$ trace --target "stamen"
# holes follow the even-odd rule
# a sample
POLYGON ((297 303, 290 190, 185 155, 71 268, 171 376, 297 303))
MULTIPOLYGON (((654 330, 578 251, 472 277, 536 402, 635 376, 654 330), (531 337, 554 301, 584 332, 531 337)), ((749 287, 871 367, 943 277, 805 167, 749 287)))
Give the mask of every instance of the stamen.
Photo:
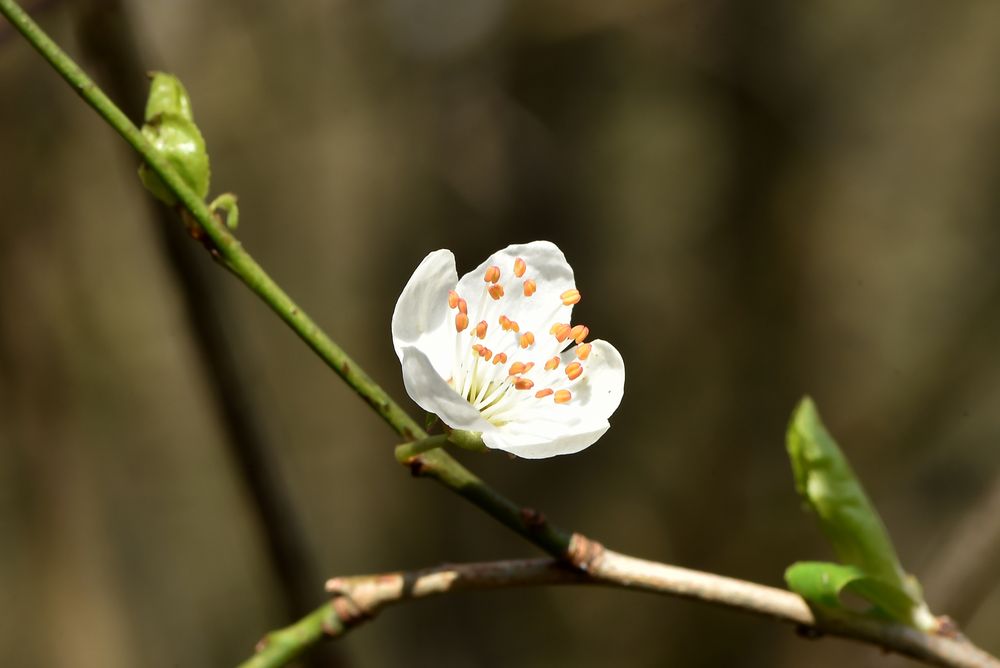
POLYGON ((535 339, 533 332, 526 332, 520 336, 519 343, 520 341, 520 347, 527 348, 534 343, 535 339))
POLYGON ((460 313, 467 315, 468 309, 467 303, 465 299, 459 298, 458 301, 457 306, 460 313))
POLYGON ((566 366, 565 371, 567 377, 571 380, 575 380, 583 373, 583 369, 582 365, 578 362, 574 362, 566 366))
POLYGON ((558 332, 560 328, 564 326, 562 323, 554 323, 550 329, 549 333, 554 335, 558 332))
POLYGON ((550 388, 546 388, 535 393, 535 398, 543 398, 547 396, 552 395, 554 391, 550 388))
POLYGON ((484 348, 485 347, 480 344, 475 344, 472 346, 472 350, 477 354, 481 354, 481 353, 484 348))
POLYGON ((486 320, 479 322, 476 327, 475 331, 475 335, 480 339, 485 338, 487 332, 488 326, 486 320))
POLYGON ((498 300, 504 296, 504 290, 503 286, 498 284, 494 284, 489 287, 488 291, 490 295, 494 300, 498 300))
POLYGON ((535 383, 529 379, 524 378, 520 378, 515 381, 514 385, 515 389, 520 390, 528 390, 532 388, 535 383))
POLYGON ((493 357, 493 362, 495 365, 505 363, 507 360, 507 354, 502 352, 493 357))
POLYGON ((464 331, 468 327, 469 323, 469 318, 467 314, 461 312, 455 316, 456 331, 460 332, 464 331))
POLYGON ((584 343, 575 347, 575 351, 576 357, 581 360, 586 360, 589 356, 591 352, 592 346, 590 343, 584 343))
POLYGON ((526 372, 528 368, 528 365, 522 362, 514 362, 510 367, 508 373, 511 376, 521 374, 526 372))
POLYGON ((515 276, 519 278, 523 276, 526 270, 526 265, 525 261, 521 258, 516 258, 514 265, 514 272, 515 276))
POLYGON ((563 304, 568 306, 578 303, 581 299, 581 295, 578 289, 571 289, 563 292, 560 296, 563 304))
POLYGON ((485 282, 492 283, 496 284, 500 277, 500 268, 494 265, 487 268, 484 278, 485 282))
POLYGON ((556 392, 555 391, 554 402, 558 404, 564 404, 570 402, 572 398, 572 393, 568 390, 563 389, 556 392))
POLYGON ((483 347, 480 351, 480 355, 485 361, 489 361, 493 354, 491 350, 487 348, 483 347))
POLYGON ((460 299, 458 294, 453 290, 449 290, 448 297, 448 302, 449 308, 453 309, 457 307, 460 299))
POLYGON ((544 366, 545 370, 549 370, 549 371, 553 370, 557 368, 560 362, 559 356, 554 356, 546 362, 544 366))
POLYGON ((570 335, 572 330, 571 326, 567 324, 560 324, 556 329, 554 333, 556 338, 560 343, 565 341, 570 335))
POLYGON ((589 334, 589 328, 583 325, 577 325, 572 328, 570 335, 570 338, 573 338, 578 344, 582 344, 586 338, 589 334))
POLYGON ((529 297, 533 295, 537 289, 537 285, 535 281, 531 279, 524 280, 523 291, 524 297, 529 297))
POLYGON ((510 330, 514 331, 515 333, 519 332, 519 325, 516 321, 512 320, 509 321, 510 325, 510 330))

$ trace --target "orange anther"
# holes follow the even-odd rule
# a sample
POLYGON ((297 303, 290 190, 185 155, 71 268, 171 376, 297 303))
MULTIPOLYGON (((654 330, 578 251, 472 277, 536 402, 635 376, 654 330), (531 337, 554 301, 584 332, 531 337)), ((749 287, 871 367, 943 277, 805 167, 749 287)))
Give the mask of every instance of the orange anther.
POLYGON ((519 325, 516 321, 510 320, 510 329, 515 332, 519 332, 519 325))
POLYGON ((555 334, 560 330, 560 328, 564 326, 562 323, 556 323, 551 326, 549 333, 554 335, 555 334))
POLYGON ((535 281, 531 279, 524 280, 523 291, 524 296, 529 297, 533 295, 537 289, 537 285, 535 281))
POLYGON ((494 265, 487 268, 484 278, 485 282, 491 283, 495 283, 499 280, 500 276, 500 271, 499 267, 494 265))
POLYGON ((526 270, 526 265, 525 261, 521 258, 516 258, 514 265, 514 272, 515 276, 519 278, 523 276, 526 270))
POLYGON ((530 363, 527 363, 523 372, 521 373, 526 373, 530 371, 535 365, 533 362, 528 362, 530 363))
POLYGON ((509 323, 511 322, 509 318, 505 315, 501 315, 498 320, 498 322, 503 330, 507 332, 510 328, 509 323))
POLYGON ((543 398, 550 395, 554 392, 551 388, 547 388, 539 391, 535 395, 536 398, 543 398))
POLYGON ((504 296, 504 287, 498 284, 494 284, 489 287, 488 291, 490 295, 494 300, 498 300, 504 296))
POLYGON ((463 313, 458 313, 455 318, 456 330, 460 332, 464 331, 468 327, 469 323, 469 318, 467 314, 463 313))
POLYGON ((506 353, 500 353, 495 355, 493 359, 493 364, 501 364, 507 362, 507 357, 506 353))
POLYGON ((487 332, 488 326, 486 321, 481 321, 476 325, 475 333, 478 338, 485 338, 487 332))
POLYGON ((475 353, 480 354, 484 347, 480 344, 473 344, 472 349, 475 353))
POLYGON ((556 338, 558 342, 563 342, 570 336, 572 329, 570 325, 566 324, 560 324, 554 333, 556 338))
POLYGON ((519 340, 521 348, 526 348, 533 344, 535 340, 534 334, 531 332, 526 332, 521 335, 519 340))
POLYGON ((575 351, 576 357, 581 360, 585 360, 589 357, 592 347, 592 345, 588 343, 584 343, 575 347, 575 351))
POLYGON ((582 365, 578 362, 573 362, 565 367, 565 372, 567 376, 570 380, 574 380, 578 378, 582 373, 583 369, 582 365))
POLYGON ((459 301, 459 295, 453 290, 449 290, 448 297, 448 302, 449 308, 457 308, 459 301))
POLYGON ((560 404, 564 404, 569 402, 572 398, 572 393, 568 390, 563 389, 556 392, 554 398, 555 403, 560 404))
POLYGON ((557 368, 560 362, 560 356, 554 356, 546 362, 544 366, 545 370, 553 370, 557 368))
POLYGON ((529 379, 524 378, 520 378, 515 381, 514 385, 515 389, 522 390, 527 390, 533 388, 534 382, 529 379))
POLYGON ((486 361, 490 360, 493 354, 491 350, 487 348, 483 347, 479 352, 480 356, 486 361))
POLYGON ((581 299, 581 295, 578 289, 569 289, 560 294, 560 298, 565 306, 577 304, 581 299))
POLYGON ((527 371, 528 367, 526 363, 520 362, 514 362, 510 367, 508 372, 510 376, 521 374, 527 371))
POLYGON ((457 304, 458 311, 462 314, 468 314, 468 308, 466 300, 459 298, 457 304))
POLYGON ((570 338, 574 339, 578 343, 583 343, 586 338, 589 334, 589 328, 583 325, 575 325, 571 330, 570 334, 570 338))

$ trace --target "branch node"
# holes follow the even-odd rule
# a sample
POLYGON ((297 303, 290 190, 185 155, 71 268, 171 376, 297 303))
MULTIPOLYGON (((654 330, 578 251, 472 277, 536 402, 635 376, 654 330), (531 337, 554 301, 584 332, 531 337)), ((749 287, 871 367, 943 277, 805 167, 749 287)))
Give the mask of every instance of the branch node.
POLYGON ((583 535, 578 533, 574 533, 571 538, 570 543, 564 558, 567 562, 575 568, 584 572, 589 572, 600 561, 604 554, 605 550, 604 546, 600 543, 590 539, 583 535))

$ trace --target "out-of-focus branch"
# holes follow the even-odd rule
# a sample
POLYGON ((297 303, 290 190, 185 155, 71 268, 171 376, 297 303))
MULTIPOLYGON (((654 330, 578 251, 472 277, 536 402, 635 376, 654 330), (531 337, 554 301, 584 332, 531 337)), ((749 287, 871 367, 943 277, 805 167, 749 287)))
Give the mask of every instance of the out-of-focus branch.
POLYGON ((334 598, 295 625, 268 634, 258 645, 258 652, 240 668, 272 668, 283 665, 320 639, 340 637, 392 604, 460 591, 571 584, 603 585, 698 600, 793 624, 807 636, 831 635, 860 641, 934 665, 956 668, 998 668, 1000 662, 963 640, 929 635, 912 628, 853 616, 831 617, 819 621, 801 597, 787 591, 749 582, 640 559, 608 550, 580 535, 573 536, 572 551, 577 560, 575 565, 547 558, 447 565, 415 571, 332 578, 326 585, 334 598))

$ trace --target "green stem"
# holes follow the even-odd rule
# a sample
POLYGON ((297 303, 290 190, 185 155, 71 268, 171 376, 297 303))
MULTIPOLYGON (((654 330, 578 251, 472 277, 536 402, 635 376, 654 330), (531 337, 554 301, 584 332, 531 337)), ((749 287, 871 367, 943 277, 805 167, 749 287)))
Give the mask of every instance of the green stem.
MULTIPOLYGON (((222 259, 227 268, 255 293, 401 436, 408 441, 420 441, 429 435, 334 342, 317 325, 269 276, 243 248, 238 239, 213 215, 203 200, 194 193, 125 115, 75 63, 13 0, 0 0, 0 11, 96 112, 131 145, 162 180, 211 241, 213 253, 222 259)), ((492 489, 445 452, 439 449, 418 456, 411 466, 415 473, 433 478, 479 506, 495 518, 557 558, 564 557, 569 543, 569 533, 550 526, 534 511, 522 508, 492 489)))
POLYGON ((449 436, 446 434, 442 434, 407 443, 402 444, 396 447, 395 454, 397 461, 403 464, 408 464, 420 455, 432 450, 442 447, 449 442, 449 436))
POLYGON ((283 666, 300 655, 307 649, 317 643, 325 636, 335 637, 345 632, 345 627, 331 601, 324 604, 291 625, 267 634, 258 644, 256 653, 246 661, 240 664, 239 668, 272 668, 283 666))

